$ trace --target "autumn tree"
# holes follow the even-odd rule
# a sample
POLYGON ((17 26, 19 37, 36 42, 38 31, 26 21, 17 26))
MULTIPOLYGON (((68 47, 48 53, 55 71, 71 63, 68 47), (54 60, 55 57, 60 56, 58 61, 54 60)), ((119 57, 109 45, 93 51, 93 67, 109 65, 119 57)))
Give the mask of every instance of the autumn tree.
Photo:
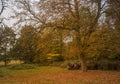
POLYGON ((92 1, 91 2, 79 0, 70 0, 62 1, 64 0, 58 1, 54 1, 56 0, 52 1, 52 6, 53 10, 59 14, 58 18, 55 19, 55 21, 54 25, 56 25, 56 28, 65 29, 72 31, 75 31, 76 32, 76 36, 77 44, 79 52, 79 57, 81 61, 82 71, 86 71, 87 69, 85 54, 85 50, 89 47, 90 43, 89 45, 89 39, 92 33, 95 31, 98 24, 99 19, 102 13, 102 11, 104 7, 105 3, 102 3, 102 0, 92 1))
MULTIPOLYGON (((118 52, 119 53, 118 49, 119 51, 119 45, 120 47, 119 41, 120 37, 119 39, 120 27, 120 0, 114 0, 116 1, 111 0, 107 0, 107 7, 105 11, 106 19, 105 20, 106 26, 107 26, 109 30, 111 30, 110 34, 111 32, 111 35, 108 35, 111 37, 111 41, 109 41, 108 45, 110 43, 109 47, 111 45, 112 48, 115 48, 113 49, 114 51, 114 55, 116 51, 116 55, 117 53, 118 55, 119 56, 118 52)), ((112 51, 111 52, 112 54, 112 51)))
POLYGON ((37 42, 36 35, 36 31, 34 27, 30 26, 24 26, 21 31, 21 35, 20 36, 17 40, 15 47, 15 49, 14 49, 17 55, 18 57, 19 55, 20 60, 22 60, 26 63, 32 63, 34 59, 35 54, 36 56, 35 51, 35 45, 36 43, 34 42, 37 42))
POLYGON ((50 28, 46 30, 45 31, 41 36, 40 33, 38 33, 39 37, 39 42, 38 40, 36 51, 38 54, 35 58, 35 61, 38 62, 42 63, 46 61, 46 64, 48 60, 52 61, 63 61, 63 53, 60 52, 62 52, 61 49, 61 43, 63 45, 63 41, 61 42, 61 36, 59 31, 58 33, 58 31, 53 29, 51 32, 51 29, 53 28, 50 28))

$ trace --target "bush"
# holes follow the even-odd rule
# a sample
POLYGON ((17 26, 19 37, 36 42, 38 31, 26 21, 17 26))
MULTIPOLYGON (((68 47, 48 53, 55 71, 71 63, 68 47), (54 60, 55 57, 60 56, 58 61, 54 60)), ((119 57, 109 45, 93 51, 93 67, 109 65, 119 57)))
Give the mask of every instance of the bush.
POLYGON ((79 60, 65 60, 67 61, 62 62, 60 66, 60 67, 65 68, 67 68, 69 70, 77 70, 81 68, 81 65, 79 60))
POLYGON ((88 69, 93 70, 120 70, 120 61, 116 61, 106 60, 101 60, 97 61, 91 61, 87 62, 87 65, 88 69))
POLYGON ((62 62, 60 65, 61 68, 67 68, 68 62, 64 61, 66 62, 62 62))
POLYGON ((67 66, 68 70, 76 70, 80 69, 81 66, 80 63, 74 62, 76 63, 68 63, 68 68, 67 66))
POLYGON ((36 67, 36 65, 30 64, 21 64, 19 65, 15 65, 8 67, 11 69, 16 70, 20 70, 31 69, 35 69, 36 67))

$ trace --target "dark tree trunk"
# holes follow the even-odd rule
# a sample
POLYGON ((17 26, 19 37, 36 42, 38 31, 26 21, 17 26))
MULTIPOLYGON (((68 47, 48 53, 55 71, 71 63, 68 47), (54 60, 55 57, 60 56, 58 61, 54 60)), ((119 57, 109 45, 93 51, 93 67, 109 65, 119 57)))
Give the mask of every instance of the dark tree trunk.
POLYGON ((80 33, 78 29, 76 32, 76 35, 77 45, 78 51, 79 59, 81 63, 81 70, 84 72, 88 71, 87 70, 86 59, 85 58, 84 51, 83 47, 85 46, 82 46, 81 40, 80 37, 80 33), (83 49, 83 50, 82 51, 82 49, 83 49))
POLYGON ((86 61, 84 57, 85 56, 81 54, 80 56, 81 68, 82 72, 86 72, 87 70, 87 66, 86 61))
POLYGON ((7 66, 7 60, 6 59, 4 60, 5 66, 7 66))

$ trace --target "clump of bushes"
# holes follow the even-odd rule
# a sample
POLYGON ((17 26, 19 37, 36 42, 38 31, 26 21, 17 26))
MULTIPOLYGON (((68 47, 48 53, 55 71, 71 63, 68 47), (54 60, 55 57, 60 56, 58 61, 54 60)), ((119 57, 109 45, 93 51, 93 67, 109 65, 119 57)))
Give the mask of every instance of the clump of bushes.
MULTIPOLYGON (((120 61, 118 60, 119 61, 113 60, 101 59, 103 60, 98 60, 94 61, 94 60, 87 61, 87 69, 90 70, 116 70, 120 71, 120 61)), ((66 61, 62 63, 61 63, 60 67, 65 68, 67 68, 69 70, 76 70, 81 69, 81 66, 80 61, 76 61, 72 60, 70 61, 66 61)))
POLYGON ((70 70, 76 70, 80 69, 81 66, 80 63, 74 62, 76 63, 68 63, 67 67, 69 71, 70 70))
POLYGON ((9 68, 9 69, 18 70, 20 70, 31 69, 35 69, 36 67, 36 65, 30 64, 22 64, 18 65, 14 65, 10 67, 9 68))
POLYGON ((88 69, 93 70, 120 70, 120 61, 116 61, 104 60, 100 60, 98 61, 89 61, 87 64, 88 69))
POLYGON ((69 70, 77 70, 81 68, 81 65, 79 60, 69 60, 62 62, 60 65, 61 68, 67 68, 69 70))

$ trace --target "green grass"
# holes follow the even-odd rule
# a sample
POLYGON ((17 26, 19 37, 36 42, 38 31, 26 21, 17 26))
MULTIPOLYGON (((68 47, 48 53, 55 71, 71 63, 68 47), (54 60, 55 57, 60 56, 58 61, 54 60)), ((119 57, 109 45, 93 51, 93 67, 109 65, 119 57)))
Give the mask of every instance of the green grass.
POLYGON ((13 73, 13 71, 9 70, 8 67, 1 66, 0 69, 0 77, 7 77, 12 75, 13 73))
MULTIPOLYGON (((23 84, 23 81, 9 80, 10 77, 11 78, 18 77, 19 76, 21 78, 30 78, 28 77, 35 75, 33 74, 43 73, 56 72, 60 72, 65 71, 65 69, 57 67, 45 66, 40 66, 32 64, 19 64, 21 65, 16 65, 4 66, 0 66, 0 78, 4 79, 1 81, 0 79, 0 82, 2 82, 2 84, 21 84, 21 81, 23 84), (7 80, 5 80, 7 78, 9 79, 7 80)), ((53 82, 48 80, 44 80, 43 83, 44 84, 53 84, 53 82)), ((40 83, 42 83, 41 81, 40 83)))
POLYGON ((23 72, 29 73, 32 74, 40 72, 50 72, 55 71, 53 72, 60 71, 64 71, 65 69, 58 67, 44 66, 40 66, 32 64, 19 64, 21 65, 16 65, 4 66, 0 66, 0 77, 4 77, 13 76, 17 73, 20 72, 18 73, 23 72), (31 72, 32 72, 33 73, 31 73, 31 72))
POLYGON ((0 77, 5 77, 14 76, 15 74, 16 73, 23 70, 35 69, 35 66, 34 65, 30 65, 26 64, 28 65, 24 64, 19 64, 21 65, 16 65, 4 66, 0 66, 0 77))

